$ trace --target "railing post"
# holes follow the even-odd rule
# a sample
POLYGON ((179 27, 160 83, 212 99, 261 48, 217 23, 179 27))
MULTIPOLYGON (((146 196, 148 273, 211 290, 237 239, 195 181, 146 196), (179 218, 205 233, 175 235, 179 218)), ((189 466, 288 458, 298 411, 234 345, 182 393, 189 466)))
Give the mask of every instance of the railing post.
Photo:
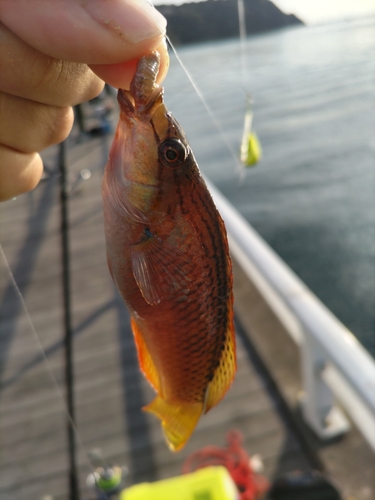
POLYGON ((323 379, 322 375, 327 363, 327 356, 320 344, 304 329, 303 339, 301 347, 301 363, 303 386, 303 394, 301 402, 303 416, 306 422, 313 430, 319 438, 324 440, 333 438, 347 432, 350 428, 350 424, 342 412, 335 404, 334 397, 332 392, 323 379))

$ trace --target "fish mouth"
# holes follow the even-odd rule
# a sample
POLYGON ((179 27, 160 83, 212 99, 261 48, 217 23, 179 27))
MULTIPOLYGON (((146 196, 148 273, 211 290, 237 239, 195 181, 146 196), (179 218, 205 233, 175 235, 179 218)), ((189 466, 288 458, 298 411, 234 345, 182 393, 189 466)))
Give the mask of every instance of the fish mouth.
POLYGON ((154 110, 158 105, 163 103, 163 99, 164 89, 158 86, 148 98, 147 102, 141 103, 138 102, 132 92, 119 88, 117 98, 120 108, 122 114, 129 117, 136 118, 140 118, 145 117, 146 119, 152 115, 154 110))

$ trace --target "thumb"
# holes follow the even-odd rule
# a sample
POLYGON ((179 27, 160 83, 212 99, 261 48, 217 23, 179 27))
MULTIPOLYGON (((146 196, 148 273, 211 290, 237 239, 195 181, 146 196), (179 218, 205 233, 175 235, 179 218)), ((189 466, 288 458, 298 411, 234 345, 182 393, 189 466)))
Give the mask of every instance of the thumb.
POLYGON ((0 21, 31 46, 43 53, 61 60, 90 64, 112 64, 136 59, 159 45, 165 35, 166 19, 146 0, 0 0, 0 21))

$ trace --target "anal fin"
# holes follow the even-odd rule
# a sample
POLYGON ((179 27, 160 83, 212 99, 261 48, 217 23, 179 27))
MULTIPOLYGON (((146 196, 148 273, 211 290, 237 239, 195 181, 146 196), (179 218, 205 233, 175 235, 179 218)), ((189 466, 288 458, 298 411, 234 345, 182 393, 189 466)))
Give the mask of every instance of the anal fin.
POLYGON ((143 337, 141 332, 135 319, 132 316, 131 321, 131 325, 137 349, 139 361, 140 366, 142 371, 146 378, 154 389, 159 393, 161 392, 160 382, 159 375, 149 351, 143 337))

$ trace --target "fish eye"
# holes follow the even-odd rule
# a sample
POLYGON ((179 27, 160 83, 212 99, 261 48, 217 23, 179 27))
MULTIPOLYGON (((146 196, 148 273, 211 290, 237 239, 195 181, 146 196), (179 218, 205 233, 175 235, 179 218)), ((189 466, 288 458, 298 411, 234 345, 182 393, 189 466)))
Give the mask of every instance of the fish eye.
POLYGON ((159 148, 160 155, 163 162, 169 166, 176 167, 180 165, 187 157, 187 152, 185 147, 180 140, 173 138, 169 138, 162 143, 159 148))

